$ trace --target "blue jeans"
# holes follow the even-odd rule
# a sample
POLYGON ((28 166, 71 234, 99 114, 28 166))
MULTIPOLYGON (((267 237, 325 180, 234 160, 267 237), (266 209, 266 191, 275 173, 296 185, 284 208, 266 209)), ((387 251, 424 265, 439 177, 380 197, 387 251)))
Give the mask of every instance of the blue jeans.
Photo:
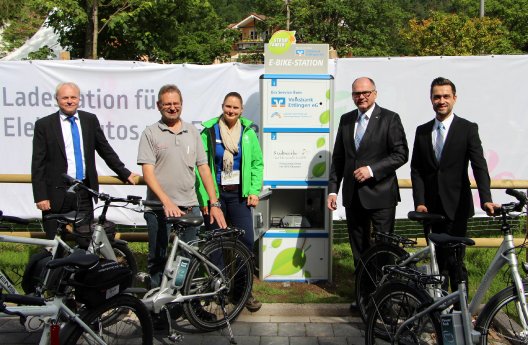
MULTIPOLYGON (((251 208, 247 204, 247 198, 241 196, 239 191, 221 191, 219 199, 222 205, 222 211, 228 225, 245 230, 245 235, 241 239, 251 253, 253 252, 254 240, 253 217, 251 208)), ((205 224, 208 229, 213 229, 219 227, 215 224, 209 224, 209 217, 204 217, 205 224)))
MULTIPOLYGON (((167 254, 169 237, 171 229, 171 225, 166 223, 165 215, 163 211, 152 211, 150 212, 145 212, 144 217, 147 223, 149 244, 148 263, 148 272, 151 278, 151 288, 158 287, 160 284, 164 269, 167 254)), ((181 235, 180 239, 187 243, 196 239, 199 227, 190 227, 181 235)), ((191 214, 201 216, 200 208, 196 206, 197 207, 192 207, 191 214)))

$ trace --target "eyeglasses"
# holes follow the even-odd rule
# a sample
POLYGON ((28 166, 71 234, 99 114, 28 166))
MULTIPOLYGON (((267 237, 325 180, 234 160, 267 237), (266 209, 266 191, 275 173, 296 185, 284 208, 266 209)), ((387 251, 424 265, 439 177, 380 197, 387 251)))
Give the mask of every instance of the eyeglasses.
POLYGON ((366 98, 369 98, 372 93, 376 91, 377 90, 371 90, 369 91, 364 91, 352 92, 352 96, 356 98, 360 98, 358 97, 363 96, 366 98))
POLYGON ((181 103, 171 102, 173 103, 162 103, 161 106, 162 108, 167 109, 171 108, 172 107, 176 108, 181 107, 181 103))

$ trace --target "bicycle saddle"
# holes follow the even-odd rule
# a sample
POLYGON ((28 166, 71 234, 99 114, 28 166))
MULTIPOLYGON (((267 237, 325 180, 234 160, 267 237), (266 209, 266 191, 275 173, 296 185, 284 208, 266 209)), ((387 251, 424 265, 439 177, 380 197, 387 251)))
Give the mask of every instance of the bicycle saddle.
POLYGON ((50 214, 44 215, 43 219, 46 220, 56 220, 60 222, 73 223, 81 221, 86 217, 86 213, 80 213, 76 211, 69 211, 71 212, 60 214, 50 214))
POLYGON ((199 226, 203 224, 203 217, 199 216, 189 215, 183 215, 185 216, 177 217, 168 217, 166 218, 166 222, 170 224, 179 225, 184 227, 195 226, 199 226))
POLYGON ((463 244, 469 246, 475 245, 475 241, 469 238, 452 236, 448 234, 444 233, 431 233, 428 238, 431 241, 436 245, 448 245, 463 244))
POLYGON ((415 221, 424 222, 429 222, 433 223, 445 221, 445 217, 443 215, 431 213, 412 211, 408 213, 408 219, 415 221))
POLYGON ((76 250, 71 254, 64 258, 56 259, 49 261, 46 266, 47 268, 52 269, 65 266, 73 266, 81 268, 89 268, 96 264, 99 260, 99 256, 92 254, 88 253, 83 250, 76 250))

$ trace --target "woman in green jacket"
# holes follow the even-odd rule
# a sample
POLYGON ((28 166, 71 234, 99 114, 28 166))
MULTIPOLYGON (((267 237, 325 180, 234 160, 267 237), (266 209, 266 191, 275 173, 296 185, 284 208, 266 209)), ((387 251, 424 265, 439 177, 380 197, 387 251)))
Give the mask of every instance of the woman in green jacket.
MULTIPOLYGON (((228 224, 245 230, 245 234, 242 240, 249 250, 253 252, 254 239, 253 220, 251 208, 257 206, 263 182, 263 164, 262 153, 256 133, 250 126, 252 122, 245 118, 241 117, 243 109, 243 103, 241 95, 236 92, 230 92, 225 96, 222 106, 222 115, 207 121, 201 124, 205 127, 201 134, 205 150, 207 154, 220 204, 228 224)), ((200 180, 198 191, 198 199, 205 217, 207 217, 208 196, 200 180)), ((261 304, 251 296, 246 305, 248 310, 254 312, 260 310, 261 304)), ((206 218, 205 224, 209 224, 206 218)))

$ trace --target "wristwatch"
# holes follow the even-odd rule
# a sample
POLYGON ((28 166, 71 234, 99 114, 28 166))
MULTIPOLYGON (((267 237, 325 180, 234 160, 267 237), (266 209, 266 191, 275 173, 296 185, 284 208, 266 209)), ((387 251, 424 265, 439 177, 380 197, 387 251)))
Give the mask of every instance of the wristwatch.
POLYGON ((210 207, 214 207, 221 208, 221 202, 219 201, 215 201, 217 202, 210 203, 210 207))

